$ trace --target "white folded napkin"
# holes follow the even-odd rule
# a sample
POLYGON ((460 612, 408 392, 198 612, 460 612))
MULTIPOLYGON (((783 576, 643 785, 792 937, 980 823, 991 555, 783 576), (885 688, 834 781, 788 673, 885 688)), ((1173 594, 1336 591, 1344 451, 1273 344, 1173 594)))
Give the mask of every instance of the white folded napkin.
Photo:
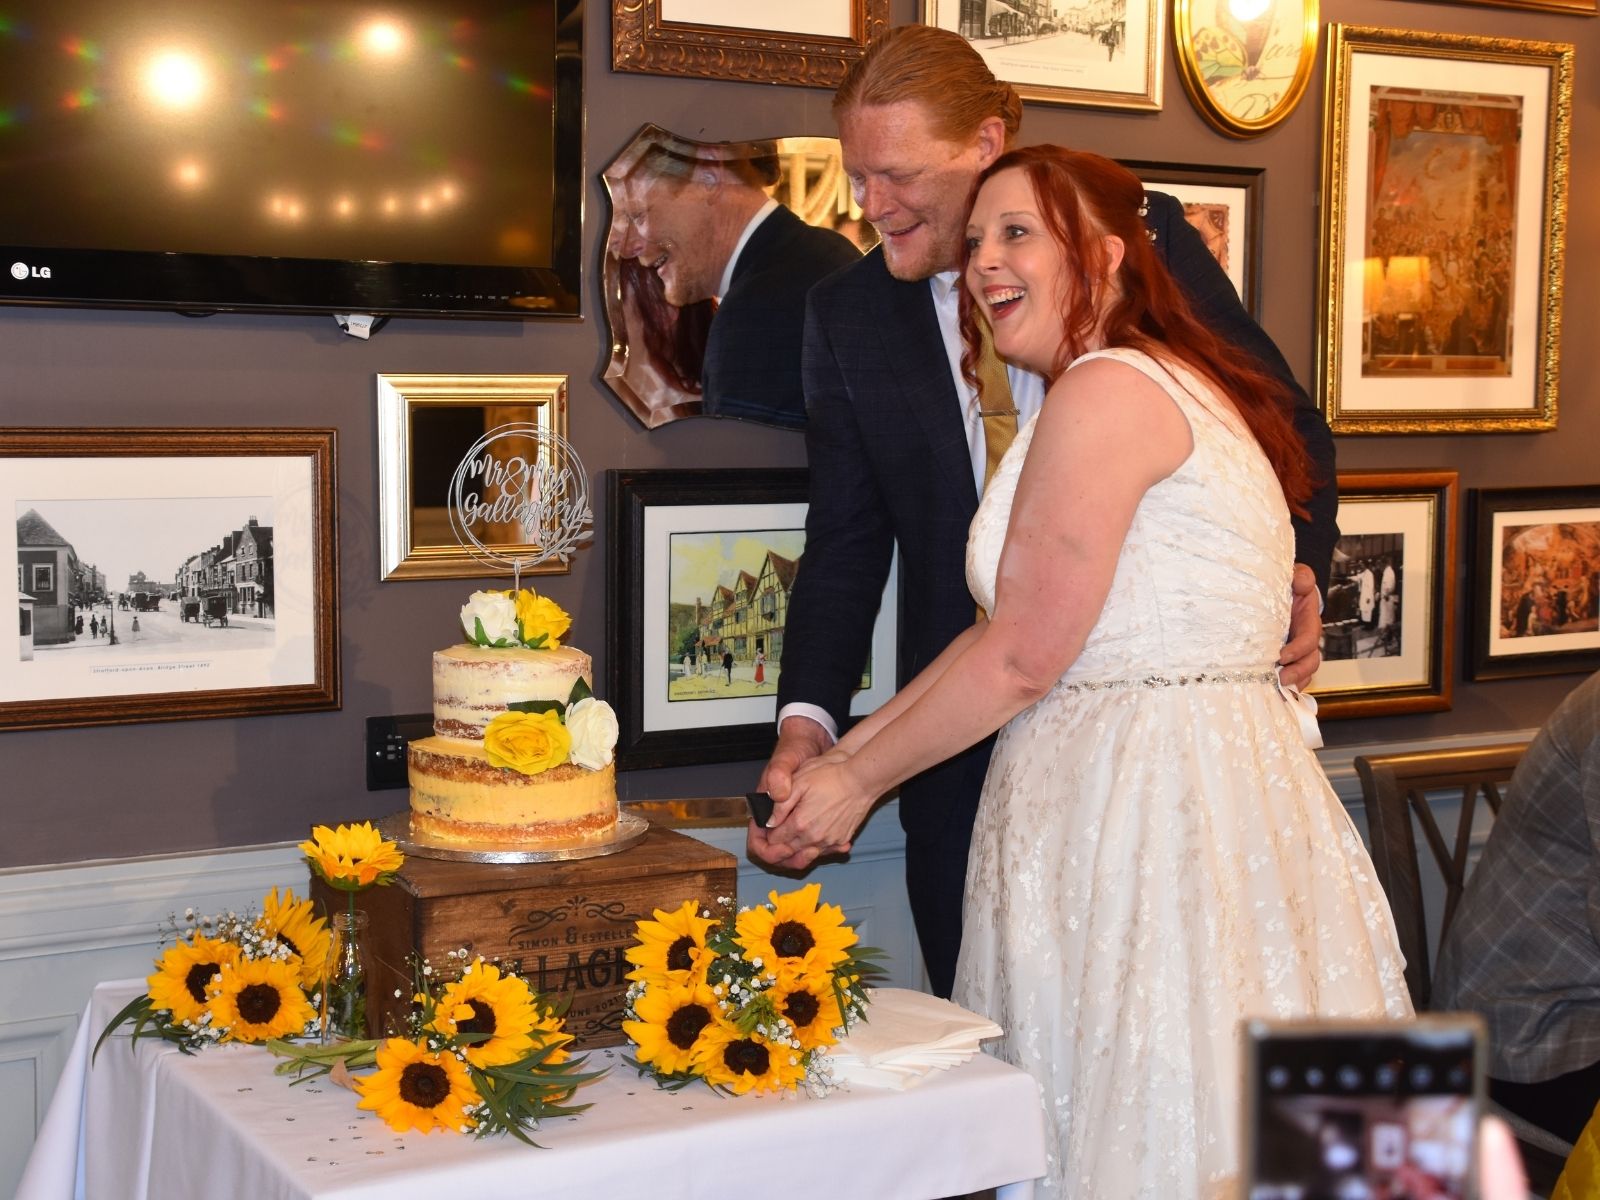
POLYGON ((853 1026, 849 1036, 828 1051, 835 1075, 840 1081, 900 1089, 914 1086, 931 1072, 959 1065, 979 1053, 981 1040, 1002 1034, 1000 1026, 949 1001, 920 992, 896 988, 871 988, 866 1020, 853 1026))

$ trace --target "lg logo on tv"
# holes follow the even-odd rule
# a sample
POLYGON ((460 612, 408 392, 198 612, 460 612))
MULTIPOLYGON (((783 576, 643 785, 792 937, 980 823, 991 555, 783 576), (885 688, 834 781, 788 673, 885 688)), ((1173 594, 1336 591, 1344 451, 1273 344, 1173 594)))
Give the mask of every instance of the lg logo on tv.
POLYGON ((14 279, 23 280, 31 277, 34 278, 47 279, 51 278, 51 269, 47 267, 30 267, 21 261, 11 264, 10 273, 14 279))

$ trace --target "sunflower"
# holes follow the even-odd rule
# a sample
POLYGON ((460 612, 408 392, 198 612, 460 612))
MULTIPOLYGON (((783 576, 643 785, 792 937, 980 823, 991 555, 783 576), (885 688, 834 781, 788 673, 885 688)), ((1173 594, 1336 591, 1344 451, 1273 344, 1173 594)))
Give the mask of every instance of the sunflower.
POLYGON ((298 847, 312 865, 330 885, 345 891, 354 891, 378 883, 386 883, 403 864, 404 858, 393 842, 384 840, 368 821, 357 825, 341 825, 334 829, 315 825, 312 839, 301 843, 298 847))
POLYGON ((770 1041, 758 1034, 744 1035, 731 1023, 716 1021, 706 1028, 694 1057, 694 1064, 709 1085, 727 1087, 738 1095, 753 1091, 785 1091, 795 1088, 804 1077, 805 1071, 801 1050, 770 1041))
POLYGON ((208 984, 226 967, 232 966, 241 956, 238 946, 230 942, 217 940, 196 932, 189 938, 178 942, 166 950, 156 962, 156 971, 147 978, 147 990, 153 1009, 170 1011, 172 1024, 198 1023, 208 1009, 208 984))
POLYGON ((856 943, 857 935, 845 922, 843 910, 834 905, 819 905, 820 884, 814 883, 780 897, 775 891, 769 894, 771 905, 747 909, 736 918, 736 938, 750 961, 760 960, 763 970, 772 973, 780 984, 791 985, 802 979, 821 979, 847 958, 848 947, 856 943))
POLYGON ((301 1033, 317 1014, 298 985, 298 964, 272 959, 241 959, 223 970, 209 985, 215 1026, 225 1029, 224 1041, 256 1043, 301 1033))
POLYGON ((654 920, 637 921, 637 943, 626 951, 626 958, 636 967, 626 978, 650 984, 702 982, 715 955, 706 949, 707 931, 716 924, 715 919, 698 915, 696 901, 691 899, 672 912, 655 909, 654 920))
POLYGON ((538 1010, 540 1015, 531 1032, 536 1045, 549 1048, 549 1052, 542 1061, 544 1066, 554 1066, 567 1061, 569 1055, 565 1047, 573 1041, 573 1036, 565 1032, 564 1019, 550 1008, 541 1005, 538 1010))
POLYGON ((663 983, 649 987, 633 1006, 639 1020, 623 1022, 623 1030, 636 1046, 640 1064, 653 1064, 658 1074, 675 1075, 690 1070, 692 1057, 701 1046, 707 1031, 716 1021, 717 999, 704 982, 686 982, 681 984, 663 983))
POLYGON ((285 889, 281 899, 275 887, 263 900, 263 912, 257 924, 264 937, 286 946, 298 960, 300 985, 307 989, 315 989, 326 976, 333 940, 325 919, 313 916, 314 905, 311 899, 298 900, 291 889, 285 889))
POLYGON ((488 1035, 486 1039, 463 1047, 469 1063, 480 1069, 517 1062, 528 1054, 535 1044, 530 1034, 540 1018, 527 982, 514 976, 503 976, 497 967, 480 959, 467 967, 460 978, 446 985, 438 1001, 434 1019, 427 1028, 447 1038, 460 1034, 488 1035))
POLYGON ((396 1133, 413 1128, 426 1133, 438 1128, 464 1132, 476 1123, 463 1109, 479 1104, 479 1096, 472 1084, 466 1065, 450 1051, 429 1052, 425 1045, 402 1038, 388 1038, 376 1051, 377 1070, 371 1075, 356 1077, 354 1087, 362 1096, 357 1107, 377 1113, 396 1133))
POLYGON ((785 1017, 793 1027, 802 1052, 835 1044, 837 1040, 834 1030, 845 1024, 831 979, 825 977, 817 980, 802 980, 790 988, 776 988, 769 994, 778 1013, 785 1017))

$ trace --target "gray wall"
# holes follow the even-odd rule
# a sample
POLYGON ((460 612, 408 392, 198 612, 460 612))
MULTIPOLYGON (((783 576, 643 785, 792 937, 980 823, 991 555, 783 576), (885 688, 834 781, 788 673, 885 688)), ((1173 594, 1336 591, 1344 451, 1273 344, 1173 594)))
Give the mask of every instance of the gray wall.
MULTIPOLYGON (((580 323, 394 321, 367 343, 340 335, 329 317, 220 316, 197 320, 170 314, 0 308, 0 424, 22 426, 253 424, 338 427, 344 708, 330 713, 0 734, 0 788, 6 820, 0 867, 183 851, 301 838, 312 823, 379 817, 403 805, 403 791, 365 792, 361 741, 367 715, 422 711, 430 705, 429 652, 456 637, 455 614, 471 581, 380 583, 377 560, 374 374, 557 372, 571 375, 570 435, 589 469, 801 465, 802 437, 750 425, 696 419, 646 433, 598 381, 604 337, 595 267, 608 213, 603 191, 592 181, 585 200, 586 318, 580 323)), ((1321 19, 1404 28, 1571 41, 1579 48, 1573 126, 1560 429, 1544 435, 1342 438, 1339 462, 1346 468, 1450 467, 1461 472, 1462 488, 1595 482, 1600 415, 1590 396, 1600 357, 1590 315, 1600 308, 1600 212, 1587 200, 1600 190, 1596 69, 1600 54, 1600 20, 1401 0, 1324 0, 1321 19)), ((1239 142, 1217 135, 1192 109, 1168 54, 1164 110, 1146 115, 1028 105, 1023 140, 1064 142, 1125 158, 1266 167, 1264 324, 1308 384, 1313 364, 1322 64, 1297 112, 1264 137, 1239 142)), ((590 178, 646 120, 702 140, 833 133, 827 91, 614 74, 609 70, 610 8, 601 0, 588 13, 587 159, 590 178)), ((1418 739, 1537 726, 1578 680, 1566 677, 1457 685, 1453 712, 1325 724, 1329 745, 1418 739)), ((598 678, 605 678, 603 532, 567 575, 538 583, 576 616, 570 640, 595 654, 598 678)), ((620 780, 624 799, 730 794, 753 784, 756 764, 626 773, 620 780)), ((893 23, 915 19, 914 3, 892 0, 893 23)), ((595 523, 604 530, 603 494, 595 523)))

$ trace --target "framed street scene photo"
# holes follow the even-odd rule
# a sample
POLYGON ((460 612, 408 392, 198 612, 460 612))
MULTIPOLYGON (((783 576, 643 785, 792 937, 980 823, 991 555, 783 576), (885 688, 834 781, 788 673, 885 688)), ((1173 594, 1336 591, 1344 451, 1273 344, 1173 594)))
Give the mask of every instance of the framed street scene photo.
POLYGON ((1260 317, 1261 227, 1264 209, 1264 168, 1221 166, 1217 167, 1122 160, 1122 165, 1133 171, 1150 190, 1170 193, 1183 204, 1186 220, 1201 236, 1252 316, 1260 317))
POLYGON ((1551 488, 1482 489, 1468 493, 1473 546, 1469 674, 1474 680, 1584 672, 1600 669, 1600 486, 1551 488))
POLYGON ((19 611, 20 640, 0 652, 0 730, 337 709, 340 699, 334 431, 330 429, 109 429, 0 429, 0 501, 14 569, 0 581, 19 611))
MULTIPOLYGON (((804 552, 807 478, 805 469, 610 471, 607 584, 610 697, 622 727, 616 755, 620 769, 762 759, 775 745, 776 698, 788 601, 798 563, 804 552)), ((853 715, 867 715, 892 696, 896 688, 897 565, 892 568, 873 631, 871 652, 851 707, 853 715)))
POLYGON ((1329 83, 1324 127, 1320 321, 1317 370, 1320 400, 1334 433, 1506 432, 1556 427, 1569 132, 1574 56, 1572 44, 1332 25, 1329 29, 1329 83))
POLYGON ((1251 137, 1267 131, 1289 115, 1301 99, 1314 68, 1319 28, 1318 0, 1258 0, 1245 6, 1229 0, 1174 0, 1174 35, 1180 78, 1200 114, 1219 131, 1233 137, 1251 137))
POLYGON ((1451 706, 1457 535, 1457 472, 1450 471, 1340 472, 1339 476, 1340 530, 1323 609, 1323 662, 1308 691, 1317 698, 1321 717, 1335 718, 1449 710, 1451 706))
MULTIPOLYGON (((528 543, 513 501, 526 490, 530 472, 553 467, 550 450, 535 443, 536 432, 566 437, 567 383, 566 375, 379 375, 377 381, 380 572, 384 580, 423 578, 470 578, 513 574, 511 567, 471 552, 452 527, 450 504, 464 456, 493 430, 516 426, 528 435, 500 438, 493 452, 463 470, 456 519, 470 522, 470 533, 500 560, 533 556, 541 547, 528 543)), ((522 574, 565 574, 571 568, 558 557, 522 567, 522 574)))
POLYGON ((1048 5, 1026 0, 922 0, 922 22, 960 33, 982 56, 997 79, 1011 83, 1023 100, 1082 106, 1148 110, 1161 109, 1164 0, 1091 0, 1071 5, 1048 5))
POLYGON ((889 0, 808 0, 799 4, 778 0, 612 0, 613 71, 836 88, 851 63, 861 55, 866 45, 889 27, 889 0))

